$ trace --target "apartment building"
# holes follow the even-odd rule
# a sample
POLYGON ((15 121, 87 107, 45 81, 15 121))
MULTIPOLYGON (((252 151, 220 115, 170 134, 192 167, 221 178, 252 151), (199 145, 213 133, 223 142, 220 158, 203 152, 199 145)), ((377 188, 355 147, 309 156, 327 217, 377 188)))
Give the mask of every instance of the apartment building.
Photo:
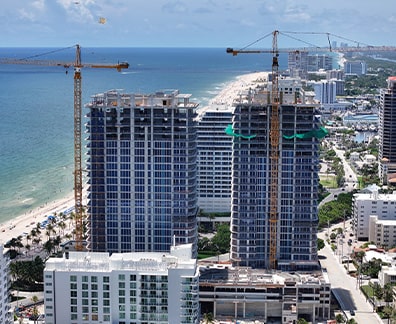
POLYGON ((373 191, 372 193, 358 193, 353 195, 352 212, 352 227, 357 239, 362 240, 368 240, 370 236, 370 216, 376 216, 375 223, 380 224, 379 221, 396 221, 396 193, 388 194, 381 194, 377 191, 373 191))
POLYGON ((88 105, 87 142, 88 213, 89 217, 88 232, 89 250, 96 252, 167 252, 175 239, 176 245, 192 243, 194 258, 197 254, 197 214, 198 210, 197 185, 197 157, 195 117, 198 104, 189 101, 191 94, 182 94, 176 90, 144 94, 135 94, 121 93, 117 89, 94 95, 88 105))
POLYGON ((390 248, 396 246, 396 220, 379 220, 377 215, 371 215, 369 221, 369 241, 374 242, 376 246, 386 248, 390 248))
POLYGON ((198 267, 196 259, 192 259, 192 244, 171 247, 170 253, 160 253, 156 252, 148 253, 115 253, 111 254, 102 252, 69 252, 69 258, 48 258, 44 272, 44 293, 46 324, 110 323, 129 324, 185 323, 183 324, 199 323, 198 267))

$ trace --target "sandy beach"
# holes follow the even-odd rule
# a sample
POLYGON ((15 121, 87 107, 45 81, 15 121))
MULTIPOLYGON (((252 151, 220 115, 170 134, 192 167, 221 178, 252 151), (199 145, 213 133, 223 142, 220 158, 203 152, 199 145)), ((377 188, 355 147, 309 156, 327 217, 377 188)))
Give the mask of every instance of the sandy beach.
MULTIPOLYGON (((11 220, 0 224, 0 244, 4 244, 11 239, 30 232, 36 225, 39 222, 46 220, 49 215, 58 214, 74 206, 74 193, 70 192, 65 198, 46 203, 35 209, 27 211, 22 215, 18 216, 11 220)), ((240 91, 253 86, 257 80, 263 81, 268 79, 268 72, 258 72, 239 76, 236 81, 234 81, 226 85, 225 88, 220 91, 218 95, 211 100, 209 104, 231 106, 235 97, 237 97, 240 91)), ((83 196, 86 197, 85 190, 83 196)))
POLYGON ((0 224, 0 244, 4 244, 11 239, 23 234, 24 233, 29 233, 35 227, 37 223, 47 219, 48 216, 56 213, 58 214, 73 206, 74 206, 74 194, 72 191, 69 195, 62 199, 52 201, 52 202, 42 205, 38 208, 28 211, 24 214, 17 217, 9 221, 0 224))

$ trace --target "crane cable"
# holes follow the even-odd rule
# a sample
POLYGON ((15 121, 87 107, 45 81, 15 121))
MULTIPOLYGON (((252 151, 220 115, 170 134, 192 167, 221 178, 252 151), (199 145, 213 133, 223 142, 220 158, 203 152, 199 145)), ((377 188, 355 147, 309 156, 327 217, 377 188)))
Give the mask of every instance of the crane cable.
POLYGON ((78 45, 73 45, 68 47, 57 49, 50 51, 34 55, 19 59, 16 60, 21 60, 21 61, 39 57, 41 56, 45 56, 46 55, 51 54, 62 51, 76 47, 78 45))

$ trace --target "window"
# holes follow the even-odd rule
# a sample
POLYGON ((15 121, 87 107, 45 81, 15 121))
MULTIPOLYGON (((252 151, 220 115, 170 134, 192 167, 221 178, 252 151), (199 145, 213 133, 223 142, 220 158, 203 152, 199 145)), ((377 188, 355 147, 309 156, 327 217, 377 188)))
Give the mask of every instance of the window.
POLYGON ((70 275, 70 282, 77 282, 77 276, 76 275, 72 275, 71 277, 70 275))

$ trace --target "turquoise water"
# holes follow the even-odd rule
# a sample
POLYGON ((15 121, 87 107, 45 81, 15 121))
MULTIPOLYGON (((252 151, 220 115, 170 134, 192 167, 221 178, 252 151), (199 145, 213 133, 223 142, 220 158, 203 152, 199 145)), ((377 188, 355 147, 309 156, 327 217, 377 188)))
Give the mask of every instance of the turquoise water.
MULTIPOLYGON (((73 191, 73 72, 71 68, 67 74, 63 67, 55 67, 20 65, 0 65, 0 153, 0 223, 25 213, 47 202, 64 197, 73 191)), ((83 68, 82 77, 83 103, 89 102, 91 95, 111 89, 123 89, 127 92, 135 92, 148 93, 164 89, 178 89, 183 93, 191 93, 193 100, 204 106, 229 82, 234 80, 236 76, 247 73, 270 70, 271 59, 270 55, 241 55, 234 57, 225 53, 225 49, 185 48, 82 48, 82 61, 88 63, 115 63, 119 61, 128 61, 131 65, 129 69, 121 73, 108 69, 99 69, 83 68)), ((0 58, 23 58, 50 51, 51 49, 35 48, 0 48, 0 58)), ((74 48, 37 58, 74 62, 75 55, 74 48)), ((286 68, 287 61, 286 57, 281 57, 280 64, 281 68, 286 68)))

